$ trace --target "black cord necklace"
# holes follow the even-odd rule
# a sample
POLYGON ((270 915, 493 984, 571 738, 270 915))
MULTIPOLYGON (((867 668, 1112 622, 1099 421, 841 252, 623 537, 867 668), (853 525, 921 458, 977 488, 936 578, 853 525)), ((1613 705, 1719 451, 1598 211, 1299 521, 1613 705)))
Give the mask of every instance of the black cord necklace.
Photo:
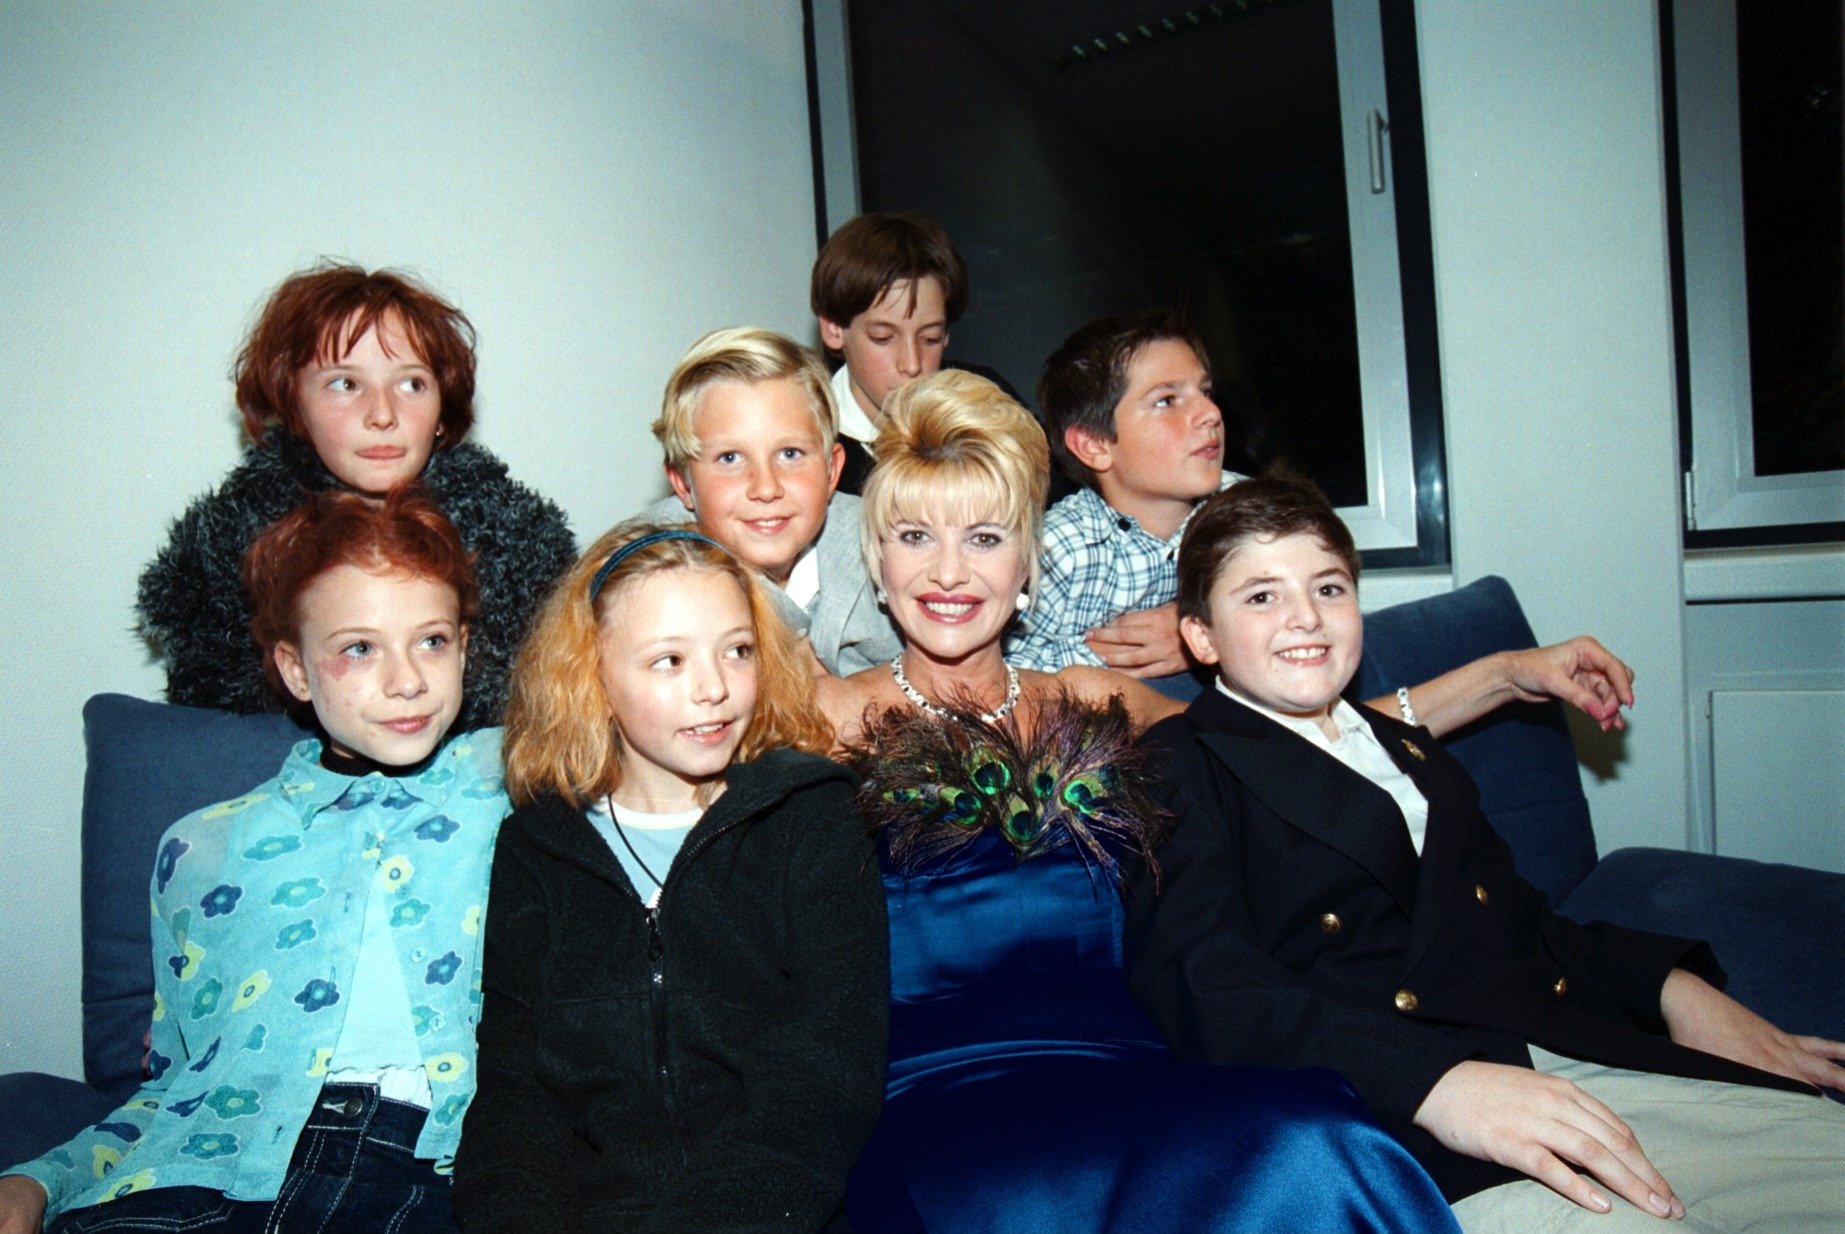
POLYGON ((608 795, 606 799, 609 810, 609 814, 617 835, 630 855, 641 870, 656 887, 657 892, 663 892, 663 882, 651 869, 641 857, 626 834, 625 829, 619 818, 612 800, 612 795, 608 795))

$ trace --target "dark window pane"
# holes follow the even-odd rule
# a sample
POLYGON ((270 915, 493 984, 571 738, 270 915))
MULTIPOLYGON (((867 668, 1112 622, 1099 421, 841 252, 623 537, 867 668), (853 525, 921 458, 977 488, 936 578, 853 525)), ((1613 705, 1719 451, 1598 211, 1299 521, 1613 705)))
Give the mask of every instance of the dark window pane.
POLYGON ((1839 0, 1739 0, 1737 7, 1738 68, 1755 466, 1757 475, 1783 475, 1845 468, 1845 387, 1841 383, 1842 347, 1845 343, 1845 206, 1841 192, 1845 169, 1841 162, 1841 12, 1839 0))
POLYGON ((969 262, 973 295, 952 339, 950 358, 995 368, 1028 400, 1043 360, 1068 332, 1094 316, 1156 305, 1183 305, 1208 344, 1221 402, 1248 445, 1229 465, 1247 471, 1259 458, 1284 457, 1321 482, 1339 505, 1363 505, 1368 497, 1331 0, 1250 0, 1247 7, 1056 0, 852 0, 849 8, 861 208, 868 210, 923 209, 944 223, 969 262))

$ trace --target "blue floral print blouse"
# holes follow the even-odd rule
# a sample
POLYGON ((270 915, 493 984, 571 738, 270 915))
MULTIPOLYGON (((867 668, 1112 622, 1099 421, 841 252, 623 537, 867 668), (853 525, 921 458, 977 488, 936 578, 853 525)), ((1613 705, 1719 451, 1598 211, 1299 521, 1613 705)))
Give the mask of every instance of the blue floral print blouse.
POLYGON ((14 1172, 35 1177, 50 1193, 47 1217, 153 1187, 198 1186, 251 1202, 275 1198, 340 1036, 371 884, 379 876, 395 884, 390 920, 421 1055, 434 1101, 415 1151, 444 1169, 452 1159, 472 1092, 482 926, 494 838, 508 807, 500 775, 500 729, 485 729, 454 738, 416 776, 340 775, 321 766, 319 740, 296 745, 277 776, 239 797, 188 815, 164 833, 152 876, 154 997, 148 1079, 132 1099, 98 1125, 14 1172))

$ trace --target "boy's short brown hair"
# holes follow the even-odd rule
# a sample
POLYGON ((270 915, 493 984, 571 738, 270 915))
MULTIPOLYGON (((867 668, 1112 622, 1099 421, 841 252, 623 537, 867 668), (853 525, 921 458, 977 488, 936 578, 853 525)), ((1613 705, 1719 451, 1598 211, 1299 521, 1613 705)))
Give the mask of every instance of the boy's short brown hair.
POLYGON ((1355 584, 1360 571, 1360 560, 1351 532, 1318 485, 1289 469, 1277 468, 1257 477, 1239 482, 1208 499, 1191 518, 1182 541, 1177 564, 1179 616, 1210 622, 1209 595, 1230 557, 1245 543, 1298 534, 1312 535, 1347 568, 1355 584))
POLYGON ((910 283, 910 311, 914 310, 917 282, 933 277, 941 286, 948 323, 956 321, 966 308, 967 276, 965 263, 941 225, 919 213, 863 213, 841 225, 824 244, 813 266, 810 285, 810 305, 816 316, 843 326, 878 302, 896 282, 910 283))
POLYGON ((1170 310, 1154 309, 1096 319, 1071 333, 1046 361, 1035 391, 1054 459, 1072 481, 1093 489, 1096 475, 1069 450, 1064 439, 1067 428, 1078 427, 1105 441, 1116 439, 1115 410, 1127 392, 1129 367, 1142 350, 1153 342, 1170 339, 1185 343, 1209 373, 1209 359, 1201 339, 1181 314, 1170 310))

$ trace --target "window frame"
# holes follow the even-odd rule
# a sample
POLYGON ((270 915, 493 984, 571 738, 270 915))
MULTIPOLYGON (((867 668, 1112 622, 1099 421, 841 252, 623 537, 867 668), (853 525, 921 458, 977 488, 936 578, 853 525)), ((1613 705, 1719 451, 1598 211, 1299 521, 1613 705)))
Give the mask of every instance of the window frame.
MULTIPOLYGON (((1409 0, 1333 0, 1356 312, 1369 503, 1341 509, 1369 568, 1446 566, 1450 561, 1446 477, 1425 166, 1423 153, 1413 11, 1409 0)), ((847 0, 803 0, 816 202, 817 245, 861 209, 847 0)))
POLYGON ((1662 60, 1673 190, 1673 242, 1686 544, 1692 549, 1845 540, 1845 469, 1781 476, 1758 476, 1754 468, 1753 407, 1745 257, 1735 0, 1660 0, 1662 60))

